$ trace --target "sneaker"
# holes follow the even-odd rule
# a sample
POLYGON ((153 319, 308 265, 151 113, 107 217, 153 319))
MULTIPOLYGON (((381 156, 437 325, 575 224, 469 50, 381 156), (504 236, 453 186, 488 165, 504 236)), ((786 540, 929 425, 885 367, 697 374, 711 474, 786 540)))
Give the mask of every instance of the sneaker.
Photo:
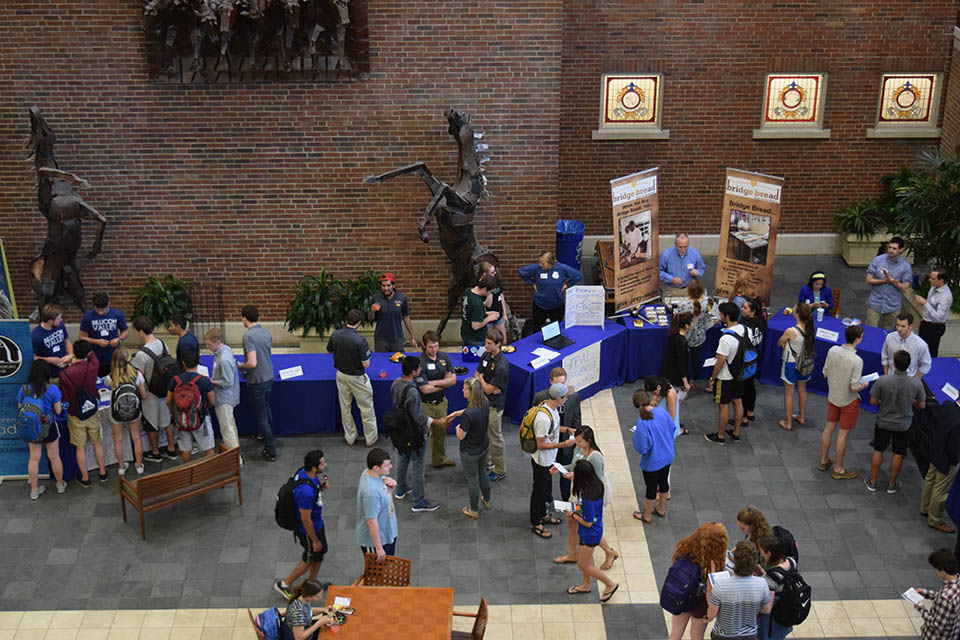
POLYGON ((58 494, 62 494, 66 491, 67 485, 65 481, 64 483, 56 485, 56 489, 58 494))
POLYGON ((715 433, 709 433, 704 435, 705 440, 715 444, 724 445, 726 442, 725 438, 721 438, 715 433))
POLYGON ((160 462, 164 459, 159 453, 155 453, 151 451, 148 451, 143 453, 143 459, 148 462, 160 462))
POLYGON ((889 494, 895 494, 901 489, 902 485, 902 481, 897 480, 894 486, 886 488, 886 492, 889 494))
POLYGON ((101 483, 107 483, 109 479, 109 477, 108 473, 100 474, 98 471, 98 478, 101 483))
POLYGON ((31 490, 30 499, 33 500, 37 500, 41 494, 42 494, 46 491, 46 487, 44 485, 40 485, 36 491, 31 490))
POLYGON ((252 439, 258 442, 262 442, 264 441, 264 437, 260 433, 256 433, 252 435, 252 439))
POLYGON ((739 435, 735 435, 734 431, 731 429, 727 429, 725 433, 733 442, 738 442, 740 441, 740 437, 739 435))
POLYGON ((435 511, 439 509, 440 505, 439 503, 430 501, 425 499, 411 506, 411 512, 430 512, 435 511))
POLYGON ((494 466, 493 464, 487 464, 484 468, 488 471, 493 471, 495 467, 494 466))
POLYGON ((89 479, 87 480, 83 480, 79 475, 76 479, 77 484, 84 488, 89 488, 91 487, 91 483, 89 479))
POLYGON ((505 478, 506 474, 498 474, 495 472, 491 471, 488 476, 488 481, 492 483, 497 482, 505 478))
POLYGON ((136 465, 135 468, 137 475, 143 475, 143 474, 145 470, 143 465, 136 465))
POLYGON ((492 508, 492 501, 488 500, 484 500, 481 496, 481 503, 483 506, 485 510, 491 510, 492 508))
POLYGON ((289 600, 294 596, 289 586, 283 586, 282 581, 277 581, 274 585, 274 589, 284 597, 285 599, 289 600))
POLYGON ((129 467, 129 463, 127 463, 120 466, 118 468, 118 473, 120 476, 124 476, 126 472, 129 467))
POLYGON ((877 486, 875 483, 871 483, 868 476, 864 478, 864 482, 866 489, 870 492, 876 492, 877 490, 877 486))
POLYGON ((395 494, 395 498, 399 500, 401 500, 405 498, 409 494, 411 490, 409 489, 405 491, 401 491, 397 490, 395 494))
POLYGON ((167 448, 162 451, 162 456, 169 460, 178 460, 180 456, 176 449, 172 451, 167 448))
POLYGON ((262 456, 265 460, 270 461, 272 462, 277 460, 277 456, 274 454, 269 453, 266 449, 262 449, 262 456))

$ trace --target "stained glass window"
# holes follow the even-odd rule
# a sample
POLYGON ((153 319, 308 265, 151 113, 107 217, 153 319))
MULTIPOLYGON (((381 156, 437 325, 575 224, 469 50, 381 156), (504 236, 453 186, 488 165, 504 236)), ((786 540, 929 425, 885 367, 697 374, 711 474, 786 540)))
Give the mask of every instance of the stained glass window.
POLYGON ((669 136, 669 132, 661 130, 661 114, 663 83, 663 74, 643 74, 607 73, 602 76, 602 91, 599 130, 594 132, 593 139, 620 139, 632 137, 654 139, 664 139, 669 136))
POLYGON ((794 126, 820 123, 823 98, 823 78, 821 74, 798 75, 789 75, 769 74, 767 78, 764 119, 764 125, 788 124, 794 126))
POLYGON ((937 126, 942 76, 937 73, 890 72, 881 74, 876 126, 867 130, 867 138, 938 138, 941 133, 937 126))

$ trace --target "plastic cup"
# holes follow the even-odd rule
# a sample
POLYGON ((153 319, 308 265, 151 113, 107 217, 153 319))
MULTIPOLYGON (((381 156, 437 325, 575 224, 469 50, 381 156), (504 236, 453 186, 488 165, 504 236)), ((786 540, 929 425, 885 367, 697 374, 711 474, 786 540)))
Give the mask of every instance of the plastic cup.
POLYGON ((380 370, 379 375, 380 378, 386 378, 386 374, 385 370, 380 370))
POLYGON ((340 629, 340 625, 330 625, 329 629, 332 635, 336 635, 339 633, 340 629))

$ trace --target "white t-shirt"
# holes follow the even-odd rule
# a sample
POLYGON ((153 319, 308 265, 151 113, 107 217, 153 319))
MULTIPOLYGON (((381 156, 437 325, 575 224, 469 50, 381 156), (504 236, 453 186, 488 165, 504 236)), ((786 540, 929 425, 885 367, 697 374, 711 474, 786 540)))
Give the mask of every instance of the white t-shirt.
MULTIPOLYGON (((560 420, 558 411, 549 407, 549 405, 544 404, 543 407, 551 414, 552 422, 543 411, 538 412, 533 424, 534 431, 537 438, 543 437, 547 443, 555 443, 559 442, 559 430, 560 420)), ((551 448, 549 449, 539 449, 535 452, 530 454, 536 464, 546 467, 551 466, 556 460, 557 448, 551 448)))
MULTIPOLYGON (((733 378, 727 363, 735 357, 737 353, 739 345, 739 340, 734 336, 727 333, 723 333, 720 338, 716 353, 719 356, 725 356, 725 361, 721 370, 718 376, 719 380, 732 380, 733 378)), ((744 335, 745 327, 739 323, 728 329, 741 336, 744 335)))

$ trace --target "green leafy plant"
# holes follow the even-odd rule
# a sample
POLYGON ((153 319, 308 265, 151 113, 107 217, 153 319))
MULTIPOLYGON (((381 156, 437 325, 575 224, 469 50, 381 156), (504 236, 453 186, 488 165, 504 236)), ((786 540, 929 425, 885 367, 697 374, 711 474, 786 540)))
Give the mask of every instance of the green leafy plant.
POLYGON ((345 279, 337 281, 338 285, 338 292, 336 296, 335 305, 340 318, 344 318, 349 310, 355 308, 360 310, 363 315, 363 323, 367 324, 366 308, 370 299, 379 289, 379 275, 371 270, 366 270, 354 279, 345 279))
POLYGON ((289 304, 286 312, 285 323, 289 331, 302 331, 302 336, 306 337, 312 328, 319 336, 332 327, 337 326, 338 314, 334 305, 334 300, 338 285, 331 274, 322 268, 319 277, 305 275, 298 282, 295 288, 294 297, 289 304))
POLYGON ((880 231, 888 226, 889 216, 886 209, 875 200, 869 199, 851 205, 840 210, 836 216, 837 227, 841 234, 854 235, 861 240, 880 231))
POLYGON ((171 316, 178 313, 183 314, 189 322, 192 315, 192 303, 188 290, 188 285, 183 281, 171 275, 166 275, 162 280, 154 276, 149 277, 147 283, 138 291, 134 307, 134 316, 142 315, 148 317, 153 323, 155 327, 166 327, 168 321, 171 316))

